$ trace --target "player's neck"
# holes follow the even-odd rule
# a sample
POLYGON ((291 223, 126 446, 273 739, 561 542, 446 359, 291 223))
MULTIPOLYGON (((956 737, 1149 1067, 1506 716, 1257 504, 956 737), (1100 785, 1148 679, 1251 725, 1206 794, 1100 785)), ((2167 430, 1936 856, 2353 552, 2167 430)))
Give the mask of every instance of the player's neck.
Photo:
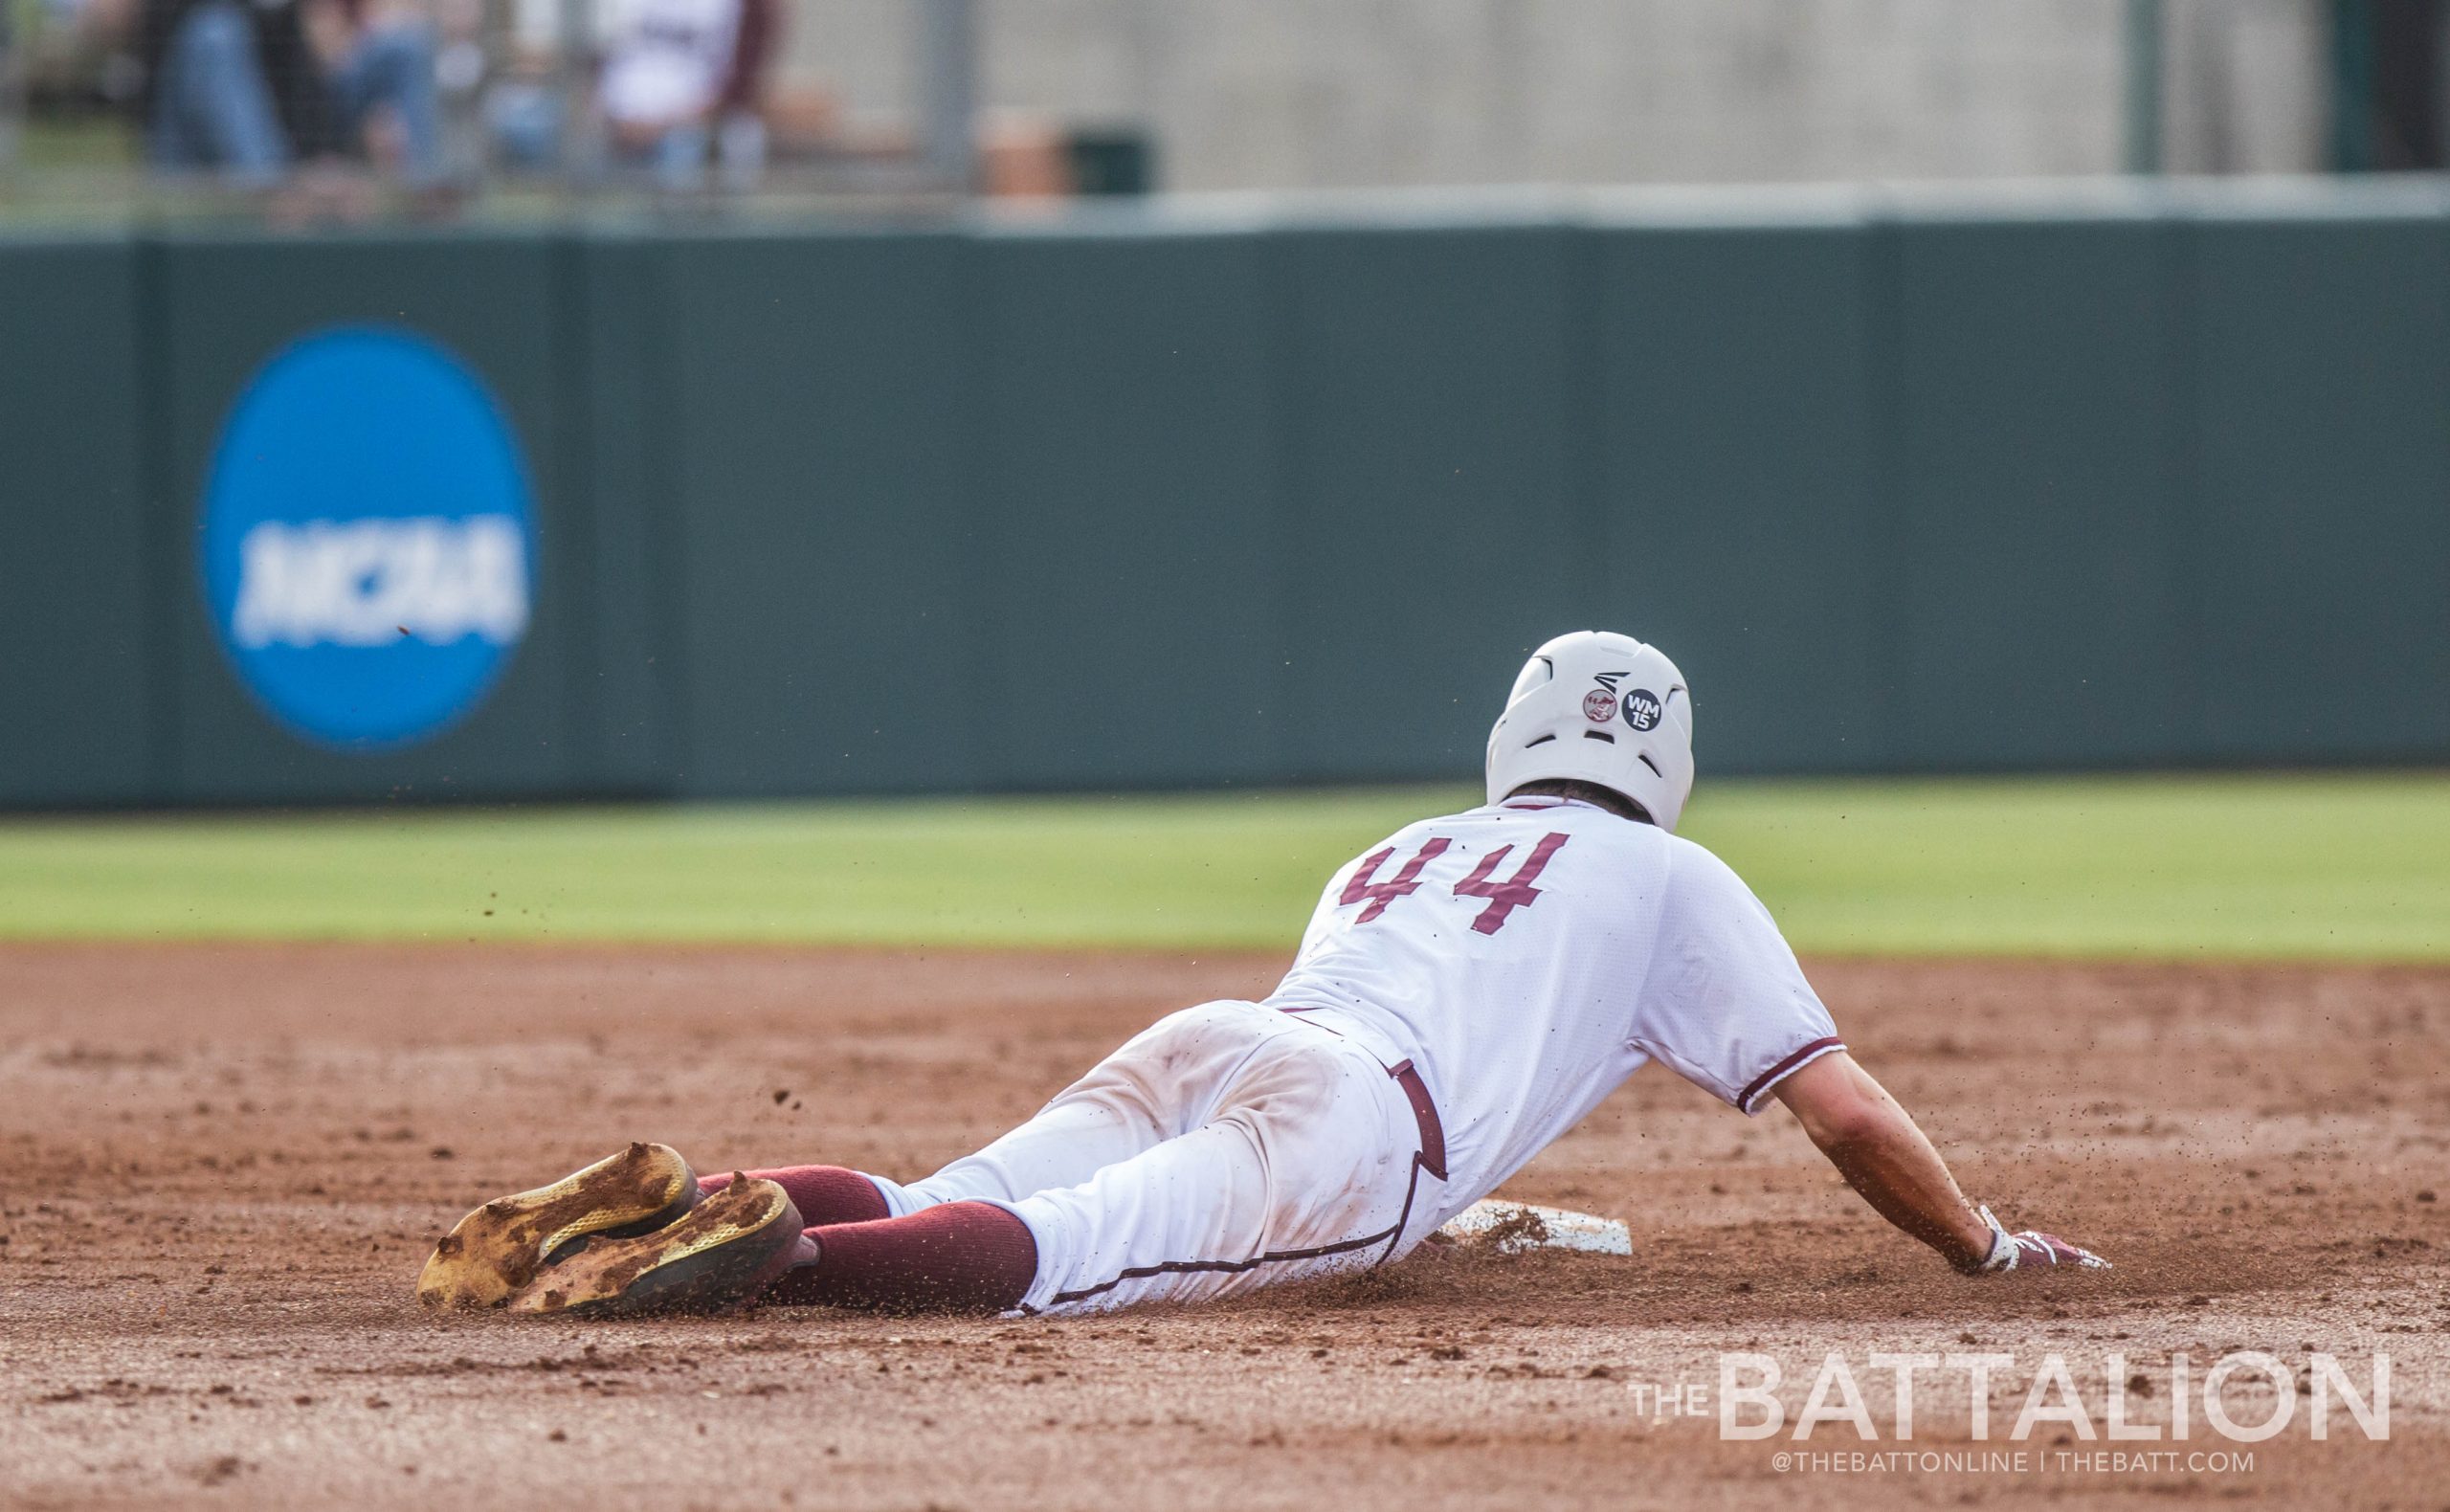
POLYGON ((1649 824, 1653 822, 1641 806, 1621 794, 1594 784, 1568 779, 1531 781, 1517 788, 1507 795, 1508 799, 1532 796, 1555 798, 1588 805, 1635 822, 1649 824))

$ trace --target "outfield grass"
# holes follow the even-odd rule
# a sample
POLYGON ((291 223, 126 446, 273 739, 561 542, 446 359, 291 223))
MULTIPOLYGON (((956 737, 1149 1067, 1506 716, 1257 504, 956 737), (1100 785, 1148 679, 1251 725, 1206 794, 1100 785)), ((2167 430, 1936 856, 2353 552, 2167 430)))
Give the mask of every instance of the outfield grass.
MULTIPOLYGON (((1463 789, 1329 793, 8 820, 0 823, 0 936, 19 938, 745 941, 1195 948, 1290 946, 1327 872, 1409 818, 1475 801, 1463 789)), ((1696 797, 1684 832, 1726 856, 1769 902, 1800 950, 1855 953, 2438 960, 2450 958, 2450 774, 1710 783, 1696 797)))

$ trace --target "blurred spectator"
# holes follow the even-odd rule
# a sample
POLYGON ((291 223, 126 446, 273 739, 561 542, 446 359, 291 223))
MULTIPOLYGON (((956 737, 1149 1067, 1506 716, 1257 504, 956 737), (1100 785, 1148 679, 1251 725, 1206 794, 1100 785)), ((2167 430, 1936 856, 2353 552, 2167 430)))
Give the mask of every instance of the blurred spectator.
POLYGON ((704 187, 710 155, 729 188, 753 188, 767 158, 768 80, 782 31, 782 0, 604 0, 592 7, 591 88, 575 114, 561 88, 560 9, 555 0, 514 0, 512 41, 505 63, 490 74, 482 110, 495 153, 508 167, 546 170, 568 159, 595 166, 644 167, 663 189, 685 192, 704 187))
POLYGON ((651 165, 659 186, 677 191, 702 188, 710 151, 729 188, 752 188, 766 164, 766 127, 761 114, 767 75, 781 33, 780 0, 635 0, 609 46, 598 89, 598 103, 617 160, 651 165))
POLYGON ((169 170, 212 170, 245 188, 269 188, 300 161, 364 152, 370 138, 384 141, 411 186, 432 188, 442 180, 442 150, 433 28, 420 14, 373 11, 369 0, 144 0, 137 41, 145 86, 140 102, 152 162, 169 170))
POLYGON ((499 0, 430 0, 437 46, 434 68, 440 101, 445 172, 453 182, 472 185, 483 179, 489 167, 490 139, 487 116, 488 96, 499 86, 505 67, 518 62, 509 31, 510 8, 499 0))
POLYGON ((562 34, 566 18, 562 0, 510 0, 504 5, 487 7, 476 0, 485 17, 464 20, 456 30, 479 37, 485 66, 469 100, 479 122, 479 136, 491 149, 479 148, 479 156, 492 158, 516 169, 542 170, 559 166, 568 122, 562 81, 567 58, 594 56, 602 27, 601 5, 587 6, 591 34, 573 40, 562 34), (488 33, 487 21, 501 24, 488 33))
POLYGON ((145 0, 137 39, 144 89, 138 100, 149 157, 158 167, 173 170, 212 169, 244 188, 267 188, 283 178, 294 157, 326 145, 333 126, 296 6, 257 7, 226 0, 145 0))

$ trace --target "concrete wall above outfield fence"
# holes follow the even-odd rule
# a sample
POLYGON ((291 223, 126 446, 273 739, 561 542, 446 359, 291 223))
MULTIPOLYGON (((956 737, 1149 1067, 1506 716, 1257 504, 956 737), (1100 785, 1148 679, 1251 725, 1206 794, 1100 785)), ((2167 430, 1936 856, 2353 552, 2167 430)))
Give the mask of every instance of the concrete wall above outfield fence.
POLYGON ((0 802, 24 807, 636 794, 748 795, 1278 784, 1466 776, 1519 657, 1554 631, 1608 624, 1661 642, 1692 678, 1704 774, 2437 761, 2450 757, 2450 193, 2436 186, 2058 190, 2054 199, 1722 193, 1321 205, 1222 201, 1039 222, 683 233, 612 228, 362 238, 187 233, 0 243, 0 802), (481 375, 524 448, 535 498, 535 613, 505 675, 471 716, 429 743, 368 753, 311 745, 266 713, 222 654, 196 562, 199 499, 237 392, 275 353, 317 329, 368 322, 421 332, 481 375))

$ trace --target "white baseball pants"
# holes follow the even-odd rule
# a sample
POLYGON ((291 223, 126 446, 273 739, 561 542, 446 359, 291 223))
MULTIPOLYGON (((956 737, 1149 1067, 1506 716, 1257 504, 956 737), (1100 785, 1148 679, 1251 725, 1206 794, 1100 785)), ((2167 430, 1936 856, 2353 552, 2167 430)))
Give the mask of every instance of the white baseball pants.
POLYGON ((1037 1244, 1037 1272, 1020 1313, 1094 1313, 1151 1301, 1205 1301, 1299 1278, 1373 1266, 1407 1253, 1435 1224, 1445 1166, 1437 1120, 1409 1065, 1392 1069, 1330 1031, 1252 1002, 1221 1001, 1175 1012, 1136 1036, 1016 1129, 925 1179, 906 1186, 872 1176, 897 1217, 939 1203, 981 1199, 1006 1208, 1026 1222, 1037 1244))

